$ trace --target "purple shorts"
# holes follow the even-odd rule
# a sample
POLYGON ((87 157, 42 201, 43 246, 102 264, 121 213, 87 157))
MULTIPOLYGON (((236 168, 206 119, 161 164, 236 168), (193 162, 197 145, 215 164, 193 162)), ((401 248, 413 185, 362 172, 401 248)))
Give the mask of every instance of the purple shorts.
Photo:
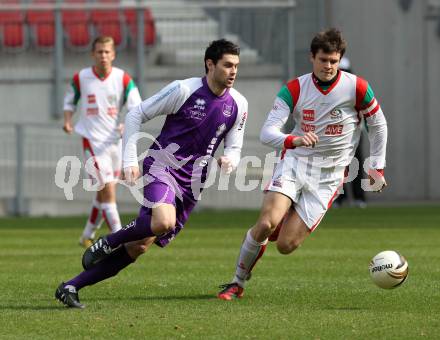
POLYGON ((176 186, 168 184, 156 179, 144 187, 144 198, 146 201, 144 205, 140 208, 139 216, 146 215, 152 215, 152 203, 165 203, 174 205, 176 209, 176 225, 174 229, 166 234, 157 237, 155 242, 159 247, 164 247, 175 238, 183 227, 195 205, 197 201, 193 198, 192 194, 187 192, 181 188, 176 189, 176 186))

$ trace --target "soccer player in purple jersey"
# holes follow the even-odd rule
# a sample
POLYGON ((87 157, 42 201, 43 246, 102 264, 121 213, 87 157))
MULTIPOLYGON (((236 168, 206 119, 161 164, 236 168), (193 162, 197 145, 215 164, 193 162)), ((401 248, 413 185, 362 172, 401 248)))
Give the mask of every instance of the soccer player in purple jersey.
POLYGON ((66 282, 61 283, 55 293, 55 297, 68 307, 85 308, 79 301, 78 291, 84 287, 94 284, 116 275, 120 270, 132 263, 154 243, 164 248, 182 229, 197 201, 200 190, 194 190, 194 181, 204 182, 209 162, 222 140, 224 141, 224 154, 216 161, 224 172, 231 172, 239 163, 248 106, 247 100, 232 87, 236 78, 239 61, 239 47, 232 42, 222 39, 211 42, 206 50, 204 59, 206 76, 181 80, 176 80, 129 112, 126 117, 123 141, 123 164, 125 180, 133 185, 140 176, 137 157, 136 136, 140 129, 141 124, 159 115, 167 115, 162 131, 149 150, 148 155, 143 161, 144 201, 137 218, 117 232, 98 239, 83 255, 82 263, 85 270, 77 276, 66 282))

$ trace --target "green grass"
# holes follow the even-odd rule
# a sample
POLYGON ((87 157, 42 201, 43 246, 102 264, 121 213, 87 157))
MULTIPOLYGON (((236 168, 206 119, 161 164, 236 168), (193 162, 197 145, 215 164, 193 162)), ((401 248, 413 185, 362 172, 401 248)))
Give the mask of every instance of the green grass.
POLYGON ((294 254, 287 256, 278 254, 274 245, 270 245, 248 284, 243 299, 230 302, 216 300, 217 285, 230 281, 244 232, 256 219, 258 211, 201 212, 192 215, 185 230, 169 247, 162 249, 155 247, 116 277, 79 291, 81 299, 88 307, 84 310, 66 309, 54 300, 53 293, 60 281, 69 279, 81 271, 80 259, 83 251, 76 243, 85 218, 46 218, 0 219, 0 339, 68 339, 73 338, 96 339, 100 338, 151 339, 157 338, 218 339, 439 339, 440 330, 440 206, 354 209, 342 209, 330 211, 315 233, 294 254), (408 260, 411 274, 405 284, 394 290, 381 290, 371 283, 368 272, 368 261, 378 252, 387 249, 399 250, 408 260))

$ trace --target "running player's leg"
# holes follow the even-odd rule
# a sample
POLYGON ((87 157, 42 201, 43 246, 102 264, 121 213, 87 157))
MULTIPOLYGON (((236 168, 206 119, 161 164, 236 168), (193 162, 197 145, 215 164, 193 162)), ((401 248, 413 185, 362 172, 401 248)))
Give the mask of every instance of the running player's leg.
POLYGON ((260 216, 257 222, 247 233, 242 244, 236 266, 236 271, 231 283, 221 286, 223 289, 218 295, 219 299, 229 300, 236 298, 240 298, 243 294, 243 289, 246 280, 249 276, 251 271, 258 260, 263 254, 265 250, 268 238, 281 221, 291 205, 291 199, 283 194, 269 191, 265 195, 261 211, 260 216))
POLYGON ((116 182, 109 182, 104 184, 104 188, 98 192, 98 199, 100 202, 103 217, 108 225, 110 232, 115 232, 121 229, 121 223, 119 213, 117 208, 116 199, 116 182))
POLYGON ((79 241, 81 245, 87 248, 92 244, 95 237, 96 231, 101 227, 103 220, 100 203, 95 196, 92 203, 92 207, 84 229, 79 241))
POLYGON ((308 228, 306 224, 298 214, 294 208, 288 210, 288 212, 285 217, 277 239, 277 247, 278 251, 282 254, 289 254, 299 247, 310 233, 310 229, 308 228))

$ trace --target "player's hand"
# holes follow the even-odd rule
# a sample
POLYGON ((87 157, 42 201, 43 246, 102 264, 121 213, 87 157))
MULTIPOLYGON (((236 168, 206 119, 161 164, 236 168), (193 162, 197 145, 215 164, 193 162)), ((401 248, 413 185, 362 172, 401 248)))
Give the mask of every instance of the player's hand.
POLYGON ((71 121, 65 121, 63 126, 63 130, 68 134, 72 134, 73 130, 73 126, 71 121))
POLYGON ((370 183, 371 191, 376 192, 382 192, 383 190, 387 185, 386 181, 383 174, 383 170, 379 170, 371 169, 369 171, 369 179, 370 183))
POLYGON ((222 156, 217 160, 219 167, 220 167, 222 172, 226 174, 230 174, 233 170, 233 166, 231 160, 226 156, 222 156))
POLYGON ((120 123, 117 128, 121 136, 123 136, 125 125, 122 123, 120 123))
POLYGON ((305 135, 298 137, 293 140, 293 145, 296 147, 302 147, 300 146, 309 147, 314 147, 319 140, 319 137, 313 132, 307 132, 305 135))
POLYGON ((134 185, 136 181, 139 177, 140 176, 140 172, 139 167, 135 166, 131 166, 131 167, 124 168, 123 173, 123 180, 124 180, 130 185, 134 185))

